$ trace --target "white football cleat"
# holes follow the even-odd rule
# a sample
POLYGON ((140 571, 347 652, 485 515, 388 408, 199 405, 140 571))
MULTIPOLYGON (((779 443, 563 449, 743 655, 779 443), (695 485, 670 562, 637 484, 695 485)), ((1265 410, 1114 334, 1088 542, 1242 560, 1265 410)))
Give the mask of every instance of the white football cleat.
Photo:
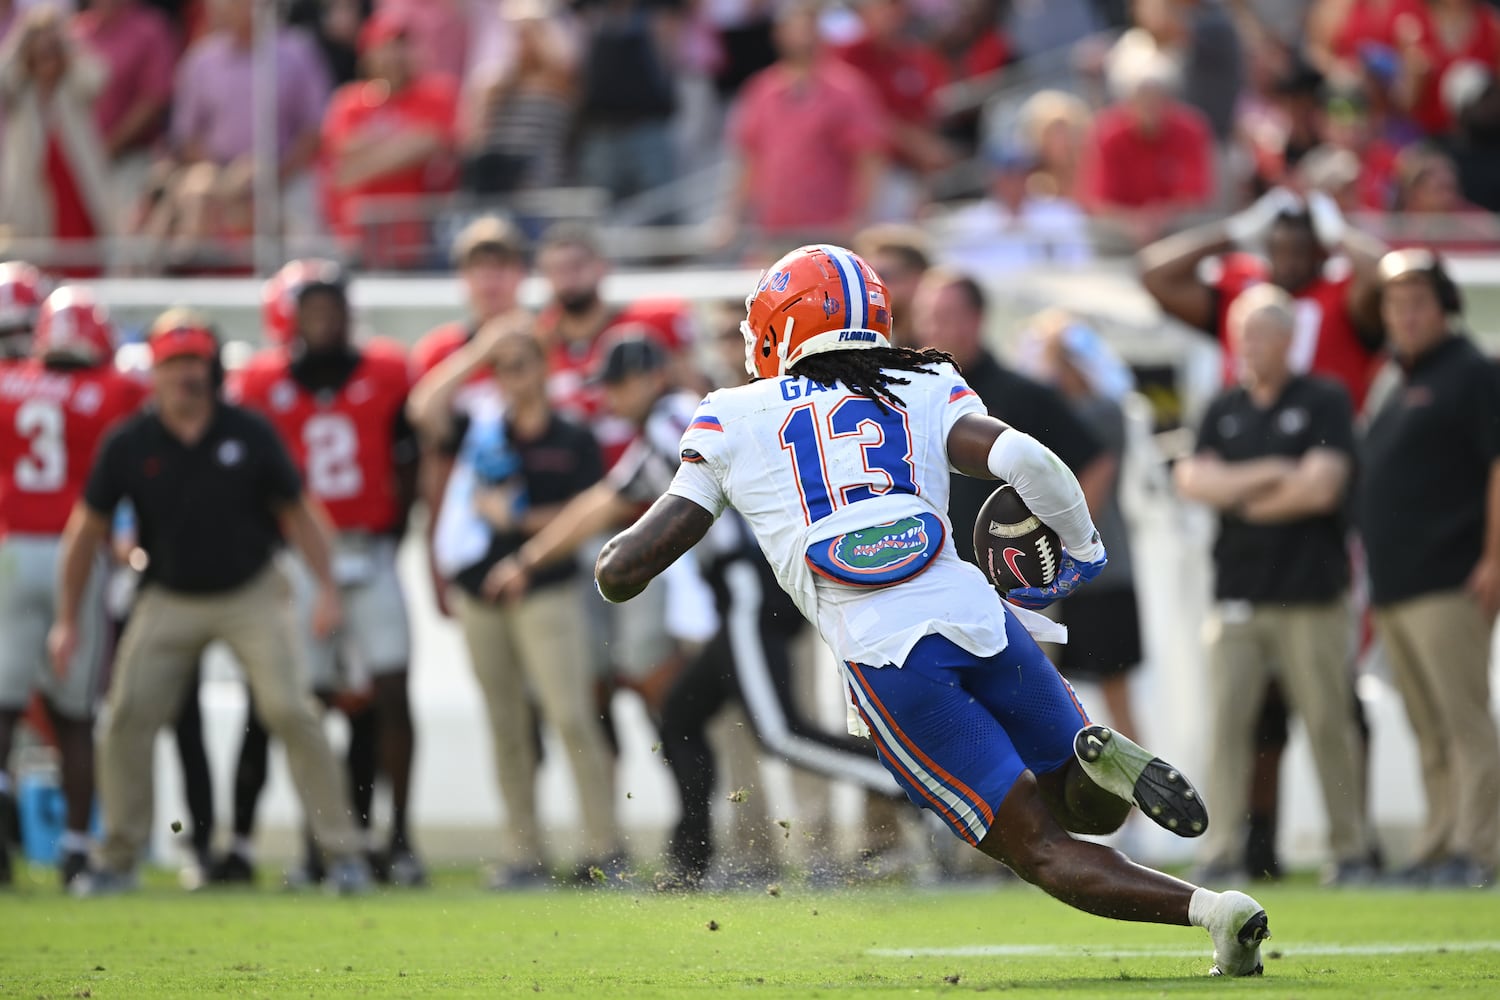
POLYGON ((1220 893, 1206 922, 1214 945, 1212 976, 1261 976, 1263 969, 1260 954, 1260 943, 1271 936, 1265 910, 1252 897, 1237 891, 1228 891, 1220 893))
POLYGON ((1204 834, 1208 825, 1208 814, 1201 797, 1180 771, 1123 736, 1102 725, 1091 725, 1080 730, 1075 738, 1075 754, 1088 777, 1105 790, 1129 802, 1133 802, 1154 822, 1181 837, 1192 838, 1204 834))

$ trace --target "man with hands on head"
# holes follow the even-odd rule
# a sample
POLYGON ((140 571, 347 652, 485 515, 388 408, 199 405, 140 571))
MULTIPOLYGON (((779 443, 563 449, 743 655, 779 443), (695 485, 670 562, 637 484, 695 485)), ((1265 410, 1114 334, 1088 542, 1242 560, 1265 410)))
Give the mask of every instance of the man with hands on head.
POLYGON ((128 499, 136 513, 140 545, 148 559, 135 607, 120 642, 98 748, 98 780, 106 833, 94 867, 73 882, 76 895, 100 895, 134 888, 137 864, 149 838, 153 810, 152 753, 155 735, 175 714, 204 647, 223 639, 242 665, 263 722, 286 747, 291 773, 320 848, 330 856, 329 886, 343 894, 367 891, 371 880, 351 819, 348 795, 323 729, 296 638, 289 584, 272 560, 284 537, 301 553, 317 583, 312 612, 314 633, 327 636, 342 622, 339 590, 332 576, 329 531, 274 430, 262 418, 217 398, 222 375, 217 338, 205 317, 176 308, 160 316, 149 331, 154 405, 119 425, 101 447, 82 497, 70 515, 59 560, 58 614, 48 642, 54 663, 66 664, 79 640, 80 605, 93 561, 108 539, 115 507, 128 499))
POLYGON ((1316 190, 1304 196, 1278 187, 1226 221, 1210 223, 1166 238, 1143 249, 1138 256, 1143 285, 1165 313, 1217 340, 1225 354, 1225 384, 1238 380, 1226 321, 1231 303, 1251 285, 1268 281, 1296 299, 1296 322, 1290 356, 1292 372, 1320 374, 1343 383, 1358 411, 1377 368, 1382 335, 1377 303, 1376 265, 1385 248, 1379 241, 1347 224, 1333 198, 1316 190))

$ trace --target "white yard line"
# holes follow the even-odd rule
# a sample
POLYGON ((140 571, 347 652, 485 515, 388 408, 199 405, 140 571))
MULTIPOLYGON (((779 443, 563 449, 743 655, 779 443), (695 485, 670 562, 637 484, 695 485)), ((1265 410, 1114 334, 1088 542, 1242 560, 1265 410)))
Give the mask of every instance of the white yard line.
MULTIPOLYGON (((1091 957, 1098 958, 1199 957, 1205 954, 1205 948, 1139 948, 1129 949, 1095 948, 1073 945, 995 945, 918 948, 877 948, 867 950, 868 955, 882 957, 1091 957)), ((1456 942, 1342 944, 1324 943, 1289 943, 1284 947, 1278 946, 1274 938, 1263 946, 1264 951, 1279 951, 1284 958, 1330 955, 1370 956, 1427 953, 1500 951, 1500 940, 1456 942)))

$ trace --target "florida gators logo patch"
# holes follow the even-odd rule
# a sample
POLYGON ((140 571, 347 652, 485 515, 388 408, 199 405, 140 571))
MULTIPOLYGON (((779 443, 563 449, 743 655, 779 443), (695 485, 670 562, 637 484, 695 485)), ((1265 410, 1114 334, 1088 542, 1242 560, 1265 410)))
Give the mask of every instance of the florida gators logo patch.
POLYGON ((806 558, 811 568, 822 576, 853 586, 882 587, 913 577, 922 571, 939 552, 945 538, 945 530, 941 521, 932 514, 924 513, 845 533, 813 543, 807 551, 806 558))

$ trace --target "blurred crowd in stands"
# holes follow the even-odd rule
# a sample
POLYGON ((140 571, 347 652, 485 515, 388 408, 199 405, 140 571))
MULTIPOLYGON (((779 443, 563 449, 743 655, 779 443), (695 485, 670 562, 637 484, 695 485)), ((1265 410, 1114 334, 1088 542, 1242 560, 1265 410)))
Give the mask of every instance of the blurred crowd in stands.
POLYGON ((1277 185, 1325 191, 1372 224, 1398 213, 1389 240, 1471 248, 1500 242, 1491 212, 1500 206, 1500 13, 1482 0, 962 0, 575 0, 293 0, 264 7, 254 0, 0 1, 0 226, 16 249, 86 273, 192 273, 245 267, 247 237, 257 232, 385 270, 441 267, 444 238, 481 209, 503 208, 534 223, 595 214, 690 227, 678 253, 762 257, 809 235, 836 240, 871 222, 928 220, 989 265, 1079 259, 1098 249, 1131 249, 1207 215, 1224 214, 1277 185), (253 202, 275 195, 275 212, 253 202))

